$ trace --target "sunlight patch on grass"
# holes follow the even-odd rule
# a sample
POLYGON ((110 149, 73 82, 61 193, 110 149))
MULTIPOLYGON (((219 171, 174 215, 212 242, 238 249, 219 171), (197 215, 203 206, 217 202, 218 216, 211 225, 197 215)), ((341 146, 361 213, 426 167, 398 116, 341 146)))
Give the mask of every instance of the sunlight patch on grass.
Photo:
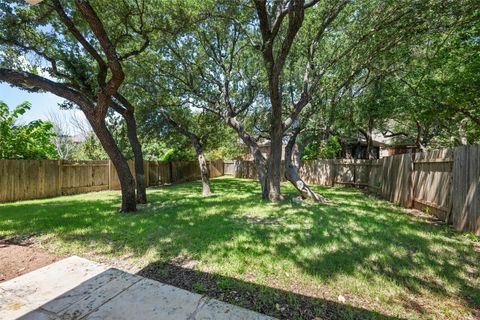
MULTIPOLYGON (((475 309, 480 309, 480 278, 478 273, 479 255, 473 248, 475 238, 452 231, 449 227, 431 225, 420 219, 408 216, 403 209, 354 189, 340 188, 314 188, 334 203, 293 203, 292 198, 297 196, 292 186, 283 185, 285 200, 276 205, 260 200, 260 188, 255 181, 240 179, 220 178, 211 180, 215 196, 202 198, 198 182, 148 189, 149 202, 133 214, 119 214, 117 210, 120 199, 119 193, 111 191, 6 204, 0 204, 0 235, 7 238, 29 236, 31 241, 55 253, 83 255, 91 259, 141 268, 156 262, 183 264, 200 272, 238 279, 252 284, 265 286, 258 297, 260 303, 268 303, 272 294, 268 288, 277 288, 293 293, 335 302, 340 294, 349 305, 365 308, 385 314, 413 319, 424 317, 421 308, 432 318, 472 316, 475 309)), ((287 296, 290 304, 302 306, 294 294, 287 296)))

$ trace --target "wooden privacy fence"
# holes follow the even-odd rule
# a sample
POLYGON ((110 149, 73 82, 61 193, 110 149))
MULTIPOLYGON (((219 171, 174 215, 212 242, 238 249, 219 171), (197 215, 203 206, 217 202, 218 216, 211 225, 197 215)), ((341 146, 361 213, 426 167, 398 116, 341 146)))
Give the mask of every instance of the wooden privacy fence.
MULTIPOLYGON (((0 160, 0 203, 22 200, 35 199, 105 190, 120 190, 120 183, 115 169, 110 160, 100 161, 66 161, 44 160, 0 160)), ((144 161, 144 167, 147 186, 152 186, 200 179, 200 171, 197 161, 160 162, 156 161, 144 161)), ((223 160, 217 160, 208 162, 209 169, 211 177, 223 176, 223 160)), ((128 161, 131 171, 135 175, 134 162, 128 161)))
MULTIPOLYGON (((448 149, 437 150, 422 153, 398 155, 375 160, 315 160, 303 161, 300 171, 302 177, 307 183, 326 186, 343 185, 358 186, 367 188, 382 198, 407 208, 414 208, 429 212, 460 230, 473 232, 480 236, 480 145, 471 145, 448 149)), ((243 178, 257 178, 254 163, 250 161, 236 161, 224 161, 225 174, 229 174, 243 178)))
MULTIPOLYGON (((474 232, 480 236, 480 145, 471 145, 422 153, 398 155, 377 160, 317 160, 303 161, 300 174, 308 183, 327 186, 344 185, 365 187, 385 199, 408 208, 415 208, 428 211, 461 230, 474 232)), ((0 160, 0 202, 34 199, 104 190, 116 190, 120 188, 118 177, 111 161, 0 160)), ((147 186, 195 180, 201 178, 197 161, 160 162, 156 161, 144 161, 144 167, 147 186)), ((211 177, 227 175, 244 178, 257 179, 256 169, 253 161, 229 160, 216 160, 208 163, 211 177)), ((129 160, 130 169, 134 174, 134 162, 129 160)))

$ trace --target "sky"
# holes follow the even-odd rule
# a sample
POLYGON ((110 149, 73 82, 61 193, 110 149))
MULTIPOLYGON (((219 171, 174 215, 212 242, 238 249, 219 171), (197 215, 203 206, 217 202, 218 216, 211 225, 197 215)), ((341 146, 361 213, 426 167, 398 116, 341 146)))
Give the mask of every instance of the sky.
MULTIPOLYGON (((4 102, 9 106, 10 110, 14 109, 16 106, 25 101, 31 102, 32 108, 20 117, 19 121, 25 123, 38 119, 47 120, 50 118, 50 114, 55 113, 59 114, 62 121, 69 123, 71 118, 76 117, 85 121, 86 120, 83 114, 80 110, 61 110, 58 105, 65 100, 50 93, 30 93, 11 86, 5 83, 0 83, 0 100, 4 102)), ((71 131, 70 134, 74 134, 78 133, 78 129, 69 126, 71 131)))

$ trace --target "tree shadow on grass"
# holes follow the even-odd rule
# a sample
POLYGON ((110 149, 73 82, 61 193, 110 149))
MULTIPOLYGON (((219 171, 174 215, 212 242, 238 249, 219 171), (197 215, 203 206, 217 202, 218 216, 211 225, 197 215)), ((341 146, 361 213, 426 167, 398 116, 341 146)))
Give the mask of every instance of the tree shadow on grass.
POLYGON ((239 306, 264 314, 281 319, 393 319, 402 319, 397 317, 390 317, 377 312, 355 307, 345 304, 294 293, 290 291, 286 291, 216 274, 207 273, 179 266, 174 264, 161 262, 154 262, 142 269, 136 274, 164 283, 239 306))
MULTIPOLYGON (((383 285, 408 292, 409 298, 427 295, 429 304, 437 298, 459 300, 473 310, 479 310, 480 296, 478 267, 479 255, 455 232, 445 226, 434 226, 408 216, 397 207, 347 188, 315 188, 336 203, 332 204, 295 204, 291 200, 297 194, 285 185, 286 200, 278 204, 270 204, 259 199, 260 187, 254 180, 223 179, 211 179, 216 197, 201 197, 201 184, 194 182, 149 189, 150 203, 135 214, 118 214, 119 193, 110 192, 0 205, 0 234, 48 236, 65 245, 67 253, 76 254, 92 251, 98 254, 118 256, 127 254, 142 260, 147 253, 155 252, 154 260, 172 265, 171 261, 181 255, 187 255, 208 267, 214 266, 217 273, 248 279, 248 274, 252 269, 260 277, 273 277, 292 290, 283 297, 301 297, 303 292, 296 287, 297 277, 304 277, 311 290, 318 290, 319 285, 336 283, 341 277, 355 280, 362 277, 363 290, 381 290, 383 285), (293 279, 277 278, 285 271, 281 268, 296 269, 293 279), (227 262, 234 262, 234 267, 227 266, 227 262)), ((318 298, 313 298, 312 306, 323 301, 318 298)), ((301 303, 296 312, 301 315, 301 303)), ((262 288, 259 284, 251 285, 255 288, 262 288)), ((292 311, 296 304, 291 302, 292 311)), ((343 290, 350 290, 345 284, 343 290)))

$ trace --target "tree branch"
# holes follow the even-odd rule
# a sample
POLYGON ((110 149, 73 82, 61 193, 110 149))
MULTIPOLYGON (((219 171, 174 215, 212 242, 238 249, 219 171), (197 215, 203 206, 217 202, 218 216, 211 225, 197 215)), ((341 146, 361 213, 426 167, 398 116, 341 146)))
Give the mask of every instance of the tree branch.
POLYGON ((10 84, 27 90, 33 88, 47 91, 72 102, 78 105, 87 115, 91 115, 94 109, 93 103, 79 91, 74 90, 63 84, 55 82, 40 76, 27 72, 22 72, 4 68, 0 68, 0 80, 10 84))

